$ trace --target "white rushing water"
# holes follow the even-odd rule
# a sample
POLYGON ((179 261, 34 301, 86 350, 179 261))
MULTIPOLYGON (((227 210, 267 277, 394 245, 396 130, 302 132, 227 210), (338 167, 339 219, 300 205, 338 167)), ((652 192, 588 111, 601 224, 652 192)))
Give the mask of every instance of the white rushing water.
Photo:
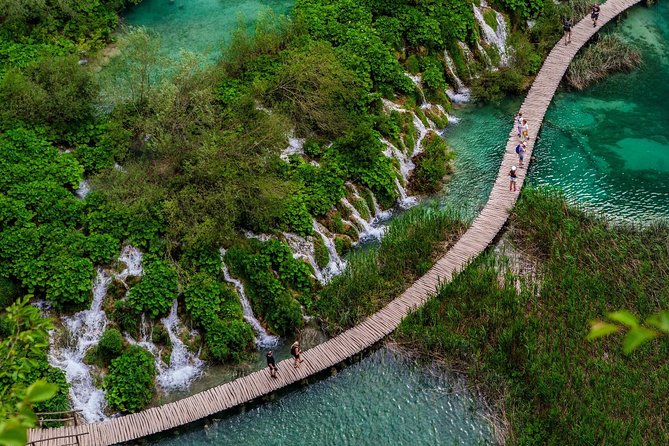
POLYGON ((380 240, 386 228, 382 226, 375 227, 371 222, 364 219, 356 208, 345 197, 341 199, 341 203, 350 211, 353 222, 358 225, 359 233, 359 239, 362 240, 374 238, 380 240))
POLYGON ((322 275, 327 283, 332 277, 333 277, 342 273, 346 267, 346 263, 339 255, 336 249, 336 246, 332 238, 328 234, 328 230, 314 219, 313 226, 314 232, 321 237, 329 255, 329 260, 327 265, 323 268, 322 275))
POLYGON ((289 143, 288 147, 281 152, 280 158, 284 160, 284 161, 288 161, 291 155, 304 155, 304 145, 305 141, 304 139, 296 138, 291 136, 288 141, 289 143))
POLYGON ((75 195, 80 199, 85 199, 86 197, 90 192, 90 185, 88 181, 89 180, 82 180, 79 184, 78 188, 75 191, 75 195))
POLYGON ((450 100, 455 103, 465 103, 470 101, 471 97, 471 93, 470 89, 466 87, 463 81, 459 78, 455 64, 447 50, 444 50, 444 59, 446 63, 448 71, 455 84, 455 90, 450 88, 445 91, 450 100))
POLYGON ((292 251, 294 258, 306 260, 312 268, 315 276, 319 283, 323 284, 328 283, 326 279, 318 265, 315 254, 315 248, 313 240, 308 239, 295 234, 283 232, 283 235, 292 251))
POLYGON ((507 35, 506 22, 503 15, 497 11, 493 10, 496 20, 496 30, 486 23, 481 9, 475 5, 472 5, 475 17, 483 34, 485 42, 496 47, 500 57, 500 66, 508 66, 509 62, 509 56, 507 48, 507 35))
POLYGON ((405 72, 405 76, 406 76, 411 79, 414 84, 416 87, 421 97, 422 103, 427 103, 426 97, 423 90, 422 85, 422 78, 420 74, 414 75, 405 72))
POLYGON ((256 339, 255 343, 258 348, 268 348, 275 347, 279 342, 279 337, 271 335, 265 330, 254 315, 251 305, 246 295, 243 284, 238 280, 232 277, 224 261, 225 249, 221 248, 220 250, 222 263, 222 270, 224 274, 224 278, 227 282, 233 284, 239 296, 243 311, 244 318, 252 327, 256 333, 256 339))
POLYGON ((90 309, 79 312, 70 317, 63 317, 63 325, 66 331, 65 338, 52 345, 49 356, 49 363, 65 372, 67 381, 70 385, 70 397, 73 409, 81 412, 87 422, 101 421, 105 419, 104 411, 106 407, 106 402, 103 391, 95 387, 91 371, 91 367, 83 362, 84 356, 89 349, 97 344, 108 323, 106 315, 102 308, 103 301, 112 280, 110 274, 99 268, 93 286, 93 300, 90 309))
POLYGON ((178 305, 178 301, 175 299, 168 317, 161 319, 171 341, 172 347, 169 366, 160 368, 156 381, 160 387, 166 390, 177 390, 186 389, 192 381, 201 375, 204 363, 197 355, 189 351, 179 336, 181 329, 181 325, 177 315, 178 305))

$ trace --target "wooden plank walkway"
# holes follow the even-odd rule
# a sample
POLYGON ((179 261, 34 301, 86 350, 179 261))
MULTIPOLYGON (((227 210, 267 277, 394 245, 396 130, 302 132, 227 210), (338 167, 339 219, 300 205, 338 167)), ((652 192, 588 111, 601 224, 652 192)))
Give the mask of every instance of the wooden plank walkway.
MULTIPOLYGON (((464 235, 434 266, 430 271, 419 279, 399 297, 355 327, 303 353, 304 363, 296 370, 292 365, 292 360, 285 360, 278 364, 280 372, 277 379, 271 379, 267 370, 262 370, 175 402, 101 422, 81 426, 45 429, 32 429, 29 433, 30 441, 39 446, 60 446, 71 443, 73 439, 57 439, 53 437, 86 433, 80 439, 80 445, 106 446, 134 440, 142 437, 176 428, 251 401, 329 369, 375 344, 394 331, 405 316, 425 303, 436 291, 440 284, 449 282, 454 275, 463 269, 490 244, 506 222, 519 194, 508 191, 508 174, 512 165, 517 165, 517 138, 515 129, 511 131, 497 178, 485 207, 464 235)), ((520 109, 531 127, 526 156, 529 164, 537 133, 549 105, 569 64, 580 48, 605 24, 641 0, 608 0, 602 7, 598 27, 594 29, 588 15, 573 28, 571 45, 565 46, 562 40, 555 46, 544 63, 520 109)), ((525 179, 526 169, 518 169, 518 191, 522 188, 525 179)))

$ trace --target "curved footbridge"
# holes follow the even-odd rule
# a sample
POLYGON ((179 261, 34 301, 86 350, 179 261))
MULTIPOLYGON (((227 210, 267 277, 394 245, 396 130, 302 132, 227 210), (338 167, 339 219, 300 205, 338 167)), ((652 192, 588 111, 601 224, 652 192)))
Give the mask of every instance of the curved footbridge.
MULTIPOLYGON (((62 446, 68 444, 103 446, 126 442, 179 427, 251 401, 329 369, 377 343, 396 329, 404 317, 427 301, 437 290, 440 285, 448 282, 491 243, 506 222, 519 194, 508 190, 508 174, 512 165, 518 163, 515 148, 517 141, 516 132, 512 129, 498 175, 487 204, 468 230, 461 238, 434 266, 430 271, 419 279, 399 297, 355 327, 303 353, 304 362, 295 370, 291 360, 284 360, 279 365, 278 379, 271 378, 265 369, 175 402, 101 422, 71 427, 30 430, 30 441, 39 446, 62 446), (72 442, 77 435, 78 443, 72 442)), ((530 158, 537 133, 549 105, 569 64, 580 48, 605 24, 641 0, 610 0, 603 4, 598 27, 594 28, 588 16, 573 28, 571 44, 565 46, 562 39, 553 49, 543 65, 520 109, 530 125, 530 136, 526 155, 530 158)), ((518 170, 518 190, 525 180, 526 169, 518 170)))

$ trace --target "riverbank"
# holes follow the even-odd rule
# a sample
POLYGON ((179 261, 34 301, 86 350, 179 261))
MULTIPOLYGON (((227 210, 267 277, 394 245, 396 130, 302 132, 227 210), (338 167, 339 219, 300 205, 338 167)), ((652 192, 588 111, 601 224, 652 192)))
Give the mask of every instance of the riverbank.
POLYGON ((510 423, 510 444, 664 444, 669 438, 665 428, 667 419, 663 409, 668 404, 666 386, 668 341, 664 340, 646 346, 628 357, 623 355, 616 341, 593 344, 585 340, 591 321, 610 311, 626 308, 642 317, 669 306, 668 293, 669 255, 664 248, 669 242, 669 228, 662 224, 647 228, 612 225, 599 216, 593 216, 568 205, 558 193, 526 188, 511 217, 509 236, 514 246, 536 263, 538 281, 514 276, 508 269, 500 275, 499 260, 490 252, 484 254, 422 308, 403 322, 396 336, 398 342, 411 345, 428 356, 443 355, 455 369, 464 371, 469 381, 481 385, 487 398, 505 411, 510 423))

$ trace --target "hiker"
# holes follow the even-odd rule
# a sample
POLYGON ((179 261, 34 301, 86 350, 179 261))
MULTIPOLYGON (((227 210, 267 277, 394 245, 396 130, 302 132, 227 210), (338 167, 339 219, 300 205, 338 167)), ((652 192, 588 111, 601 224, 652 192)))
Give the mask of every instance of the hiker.
POLYGON ((295 341, 292 345, 290 350, 291 354, 295 360, 294 368, 295 367, 296 368, 300 365, 298 364, 304 362, 301 358, 301 354, 302 352, 298 341, 295 341))
POLYGON ((516 183, 517 177, 516 170, 516 166, 512 166, 511 170, 509 174, 510 183, 509 187, 509 191, 516 191, 516 183))
POLYGON ((515 118, 515 124, 517 128, 518 136, 520 138, 522 134, 522 124, 523 116, 522 112, 518 112, 518 113, 515 118))
POLYGON ((517 145, 515 150, 519 157, 519 168, 523 168, 524 156, 527 148, 526 143, 522 142, 524 143, 520 143, 517 145))
POLYGON ((278 378, 276 374, 278 370, 272 350, 269 350, 266 355, 267 363, 267 364, 269 368, 271 377, 276 378, 278 378))
POLYGON ((529 140, 529 126, 526 119, 523 119, 522 132, 522 136, 525 141, 529 140))
POLYGON ((596 27, 600 12, 601 9, 598 3, 595 3, 592 7, 591 18, 593 22, 593 27, 596 27))
POLYGON ((563 25, 565 40, 565 45, 567 45, 572 42, 571 41, 572 29, 573 25, 571 19, 565 17, 564 19, 563 17, 563 25))

